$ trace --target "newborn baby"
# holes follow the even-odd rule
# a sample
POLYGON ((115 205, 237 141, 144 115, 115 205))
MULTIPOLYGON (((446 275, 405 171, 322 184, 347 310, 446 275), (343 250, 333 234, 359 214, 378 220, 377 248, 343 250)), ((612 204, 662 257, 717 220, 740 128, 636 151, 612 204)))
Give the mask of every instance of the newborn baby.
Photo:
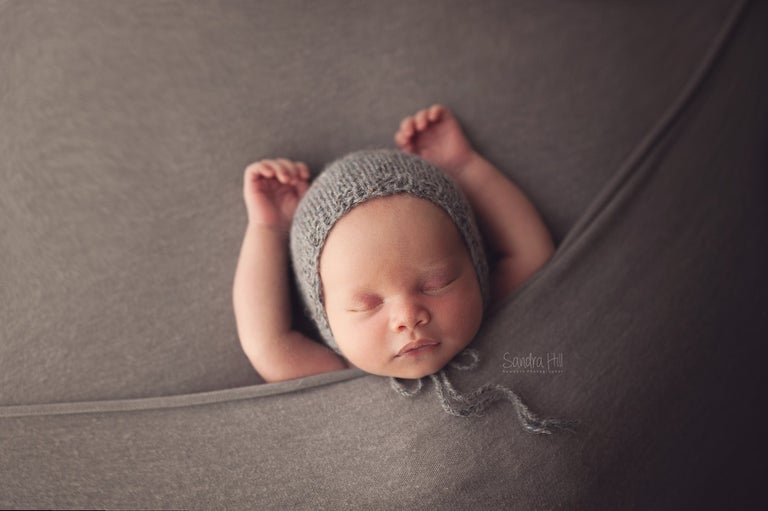
POLYGON ((310 187, 310 172, 305 164, 284 159, 262 160, 247 167, 244 178, 244 195, 249 221, 236 272, 233 298, 239 336, 245 353, 258 373, 270 383, 354 366, 373 374, 415 380, 438 372, 467 347, 478 331, 486 308, 506 296, 544 265, 554 252, 551 237, 536 209, 517 186, 471 147, 451 111, 437 104, 403 120, 394 138, 400 150, 360 151, 331 163, 310 187), (325 345, 308 338, 292 328, 288 268, 289 248, 301 295, 325 345), (478 224, 493 255, 490 277, 478 224))

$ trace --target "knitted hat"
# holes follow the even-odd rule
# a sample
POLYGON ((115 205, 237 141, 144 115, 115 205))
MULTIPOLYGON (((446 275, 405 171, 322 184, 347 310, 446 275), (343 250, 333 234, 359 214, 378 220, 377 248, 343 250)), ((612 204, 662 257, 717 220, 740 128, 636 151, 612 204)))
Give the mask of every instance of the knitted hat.
POLYGON ((421 158, 397 150, 369 150, 352 153, 328 165, 312 184, 300 202, 295 213, 290 234, 290 247, 293 266, 303 302, 326 344, 338 352, 338 347, 333 337, 322 300, 322 287, 319 271, 319 259, 328 234, 338 220, 356 206, 371 199, 405 193, 428 200, 440 207, 450 216, 466 244, 477 275, 483 300, 486 305, 489 294, 488 269, 481 238, 470 206, 455 182, 439 169, 421 158))

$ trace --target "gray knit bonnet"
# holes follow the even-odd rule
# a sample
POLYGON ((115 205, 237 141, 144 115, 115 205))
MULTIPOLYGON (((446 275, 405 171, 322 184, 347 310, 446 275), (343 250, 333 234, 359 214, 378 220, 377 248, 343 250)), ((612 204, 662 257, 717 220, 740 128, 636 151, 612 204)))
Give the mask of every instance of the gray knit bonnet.
POLYGON ((487 304, 489 295, 488 268, 481 238, 470 206, 455 182, 439 169, 421 158, 396 150, 367 150, 353 153, 331 163, 314 181, 297 207, 290 232, 290 247, 293 266, 304 305, 327 345, 339 353, 338 347, 333 337, 324 308, 322 286, 319 271, 319 259, 329 232, 339 219, 355 207, 371 199, 405 193, 428 200, 440 207, 450 216, 463 238, 476 271, 484 303, 487 304))

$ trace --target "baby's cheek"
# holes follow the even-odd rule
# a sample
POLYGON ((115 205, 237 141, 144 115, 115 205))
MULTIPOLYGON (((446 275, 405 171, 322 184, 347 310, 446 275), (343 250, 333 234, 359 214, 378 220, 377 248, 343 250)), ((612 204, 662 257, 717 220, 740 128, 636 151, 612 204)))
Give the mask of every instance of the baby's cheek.
POLYGON ((331 324, 332 331, 343 356, 356 366, 368 372, 378 373, 379 338, 381 337, 380 327, 376 326, 377 322, 374 318, 363 321, 355 320, 336 322, 336 328, 331 324))
POLYGON ((461 333, 462 339, 469 343, 475 336, 480 327, 483 316, 482 298, 478 286, 468 286, 468 289, 455 302, 452 307, 451 317, 456 318, 456 331, 461 333))

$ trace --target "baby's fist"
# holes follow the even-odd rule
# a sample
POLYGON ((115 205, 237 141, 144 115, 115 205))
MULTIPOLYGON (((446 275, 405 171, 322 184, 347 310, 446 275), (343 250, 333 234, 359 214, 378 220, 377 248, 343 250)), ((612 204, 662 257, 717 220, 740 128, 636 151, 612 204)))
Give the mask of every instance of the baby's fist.
POLYGON ((465 136, 457 120, 449 109, 442 105, 436 104, 403 119, 394 137, 396 143, 401 150, 420 156, 455 177, 461 173, 473 155, 474 151, 465 136))
POLYGON ((250 223, 283 230, 288 230, 299 201, 307 190, 310 173, 306 164, 281 158, 279 159, 267 159, 256 162, 248 166, 245 171, 243 192, 250 223))

